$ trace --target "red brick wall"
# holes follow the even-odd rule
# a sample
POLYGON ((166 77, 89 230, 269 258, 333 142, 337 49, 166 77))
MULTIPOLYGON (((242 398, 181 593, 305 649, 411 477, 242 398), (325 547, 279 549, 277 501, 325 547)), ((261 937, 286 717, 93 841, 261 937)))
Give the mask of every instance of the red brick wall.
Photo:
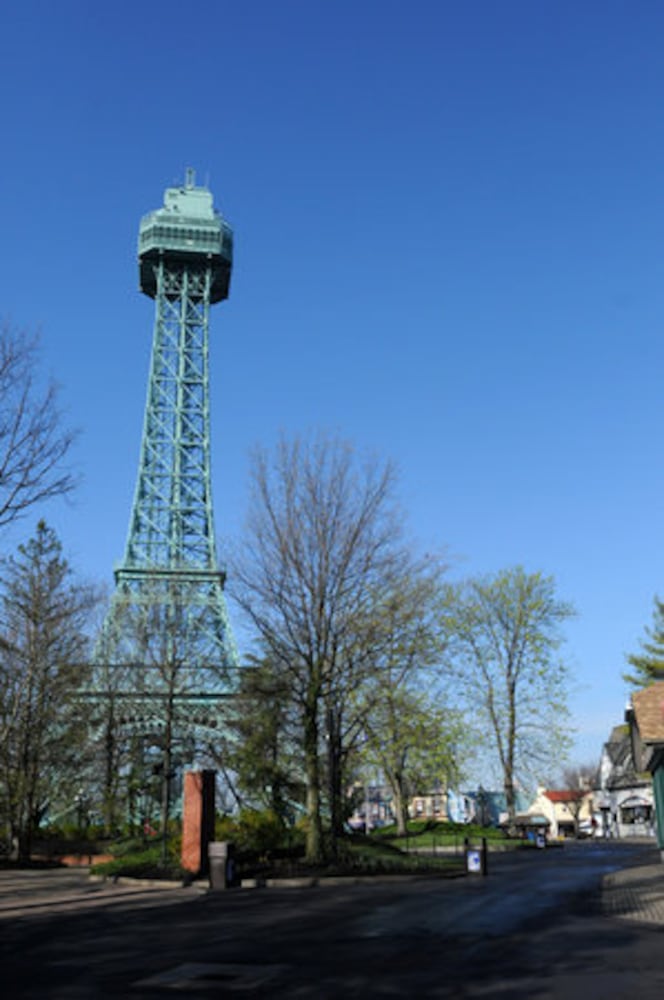
POLYGON ((195 874, 204 874, 208 869, 207 845, 214 837, 214 786, 215 771, 185 771, 184 780, 183 826, 182 838, 181 863, 183 868, 195 874))

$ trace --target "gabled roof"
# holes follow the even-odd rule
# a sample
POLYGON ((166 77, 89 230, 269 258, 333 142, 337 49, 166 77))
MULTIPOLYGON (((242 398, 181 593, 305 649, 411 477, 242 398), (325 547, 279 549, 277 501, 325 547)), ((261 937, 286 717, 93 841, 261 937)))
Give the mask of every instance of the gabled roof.
POLYGON ((650 781, 649 776, 637 773, 633 759, 629 725, 622 724, 614 727, 608 740, 603 746, 603 760, 608 762, 610 766, 607 771, 603 771, 603 777, 602 788, 609 791, 647 785, 650 781))

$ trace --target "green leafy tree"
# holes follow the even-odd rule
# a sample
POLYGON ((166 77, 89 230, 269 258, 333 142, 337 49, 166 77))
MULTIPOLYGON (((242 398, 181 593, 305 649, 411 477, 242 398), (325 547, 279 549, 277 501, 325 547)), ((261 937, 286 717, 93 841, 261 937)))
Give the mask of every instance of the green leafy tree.
POLYGON ((500 571, 493 576, 470 580, 450 590, 449 608, 445 617, 450 643, 450 657, 461 681, 465 701, 496 755, 502 774, 510 827, 514 826, 517 773, 534 774, 537 769, 564 758, 569 744, 567 701, 567 668, 558 655, 563 640, 562 625, 575 614, 572 605, 556 597, 554 580, 539 573, 526 573, 522 567, 500 571))
POLYGON ((92 588, 75 583, 56 534, 40 520, 35 536, 26 544, 19 546, 17 556, 5 560, 0 601, 0 784, 3 808, 13 836, 18 842, 20 859, 29 858, 33 836, 43 816, 67 795, 73 800, 82 764, 85 730, 76 697, 80 681, 81 663, 85 661, 88 645, 85 630, 97 597, 92 588))
POLYGON ((623 675, 624 680, 635 687, 644 687, 658 680, 664 680, 664 603, 655 596, 653 614, 653 622, 651 627, 645 626, 646 638, 640 642, 641 652, 627 655, 627 660, 633 672, 627 673, 623 675))
POLYGON ((439 784, 444 787, 459 779, 461 751, 466 731, 459 713, 441 707, 425 694, 385 682, 382 697, 377 698, 366 720, 367 743, 365 750, 366 757, 384 776, 392 793, 398 834, 404 836, 407 831, 409 799, 418 792, 425 792, 439 784))
POLYGON ((331 828, 334 835, 339 836, 350 809, 347 791, 362 757, 368 722, 390 694, 413 692, 422 685, 433 683, 432 667, 440 668, 443 645, 440 617, 445 566, 440 558, 427 555, 420 559, 404 548, 399 558, 388 567, 367 604, 367 616, 354 644, 345 647, 340 657, 339 669, 333 674, 325 695, 328 792, 331 828))
POLYGON ((399 831, 405 833, 408 797, 416 788, 448 781, 457 772, 459 760, 457 752, 461 738, 457 713, 442 709, 443 699, 440 669, 444 646, 444 635, 439 623, 444 597, 443 578, 445 567, 439 559, 427 557, 420 560, 407 558, 400 566, 392 584, 374 610, 374 667, 366 676, 357 699, 350 699, 358 725, 367 741, 362 755, 382 772, 391 788, 399 831), (439 692, 433 698, 430 693, 436 686, 439 692))

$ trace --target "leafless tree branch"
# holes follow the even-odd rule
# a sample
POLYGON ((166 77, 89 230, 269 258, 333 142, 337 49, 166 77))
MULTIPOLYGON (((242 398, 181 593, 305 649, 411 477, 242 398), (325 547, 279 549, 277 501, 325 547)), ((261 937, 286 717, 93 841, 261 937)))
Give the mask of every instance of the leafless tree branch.
POLYGON ((0 323, 0 527, 20 517, 31 507, 53 497, 69 493, 76 484, 76 478, 64 463, 76 435, 64 427, 57 400, 59 390, 53 381, 41 387, 37 380, 39 356, 39 337, 13 327, 7 320, 0 323))

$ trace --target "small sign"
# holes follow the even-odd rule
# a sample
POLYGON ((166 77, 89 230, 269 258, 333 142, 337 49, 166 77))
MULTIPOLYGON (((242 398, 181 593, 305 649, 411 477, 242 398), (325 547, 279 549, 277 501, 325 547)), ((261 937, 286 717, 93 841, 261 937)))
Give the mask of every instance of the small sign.
POLYGON ((537 848, 546 848, 546 839, 544 834, 538 833, 536 837, 536 844, 537 848))
POLYGON ((467 871, 470 873, 481 873, 482 869, 481 850, 468 849, 467 854, 467 871))

